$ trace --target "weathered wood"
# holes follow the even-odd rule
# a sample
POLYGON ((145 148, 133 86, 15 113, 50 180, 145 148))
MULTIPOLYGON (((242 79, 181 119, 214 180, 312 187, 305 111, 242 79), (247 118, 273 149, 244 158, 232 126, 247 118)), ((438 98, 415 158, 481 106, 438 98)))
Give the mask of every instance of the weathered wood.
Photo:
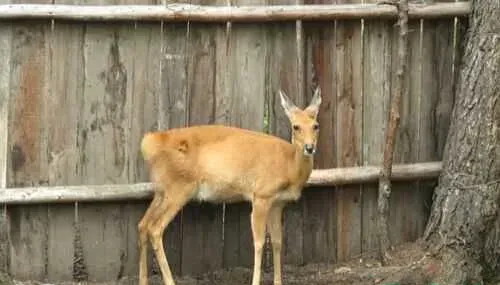
POLYGON ((136 184, 120 184, 98 185, 64 186, 43 186, 15 188, 0 189, 1 197, 0 203, 15 204, 24 202, 40 204, 47 203, 89 202, 137 200, 150 199, 152 193, 152 183, 140 183, 136 184))
MULTIPOLYGON (((232 23, 228 22, 216 28, 216 64, 215 89, 216 91, 215 122, 219 124, 230 124, 232 115, 231 111, 233 98, 232 87, 232 68, 230 64, 232 60, 232 23)), ((240 217, 244 217, 243 209, 244 205, 230 205, 223 203, 223 218, 222 233, 224 241, 223 244, 223 268, 233 268, 240 265, 240 217)), ((231 5, 230 1, 224 1, 226 5, 231 5)))
MULTIPOLYGON (((327 24, 321 23, 304 23, 304 34, 306 41, 306 57, 305 61, 306 71, 306 102, 309 103, 312 96, 312 92, 318 85, 321 89, 322 99, 318 119, 321 129, 318 141, 314 167, 316 169, 336 167, 336 153, 332 145, 336 138, 336 105, 335 86, 336 82, 335 73, 335 58, 333 46, 335 46, 335 26, 332 22, 327 24)), ((314 262, 334 262, 336 258, 336 240, 335 229, 336 223, 335 210, 335 197, 334 192, 324 188, 320 188, 315 191, 306 191, 303 196, 304 204, 303 218, 304 222, 304 244, 303 251, 305 263, 314 262)), ((305 3, 319 4, 321 1, 310 1, 305 3)), ((331 3, 335 1, 327 1, 331 3)))
MULTIPOLYGON (((93 82, 89 89, 94 89, 99 98, 103 98, 104 104, 93 103, 97 108, 97 128, 101 122, 105 127, 104 131, 97 129, 97 135, 104 134, 102 138, 111 149, 104 149, 108 156, 114 155, 105 169, 108 171, 119 170, 107 177, 117 181, 128 182, 147 181, 148 177, 139 149, 140 141, 145 131, 157 130, 157 104, 160 87, 160 69, 161 41, 161 25, 140 24, 116 25, 108 26, 88 25, 86 30, 91 46, 102 49, 100 51, 91 49, 86 66, 101 68, 101 70, 92 70, 89 74, 98 74, 99 83, 93 82), (108 51, 102 54, 103 58, 96 57, 93 52, 101 52, 108 51), (101 36, 106 36, 104 41, 101 36)), ((97 243, 95 248, 90 249, 86 244, 87 233, 81 231, 83 251, 91 250, 92 257, 85 254, 87 264, 91 262, 104 265, 100 267, 88 267, 89 279, 105 279, 106 274, 115 276, 119 279, 123 276, 135 275, 137 271, 138 250, 137 245, 137 225, 145 210, 147 203, 126 203, 128 204, 80 205, 79 210, 81 228, 87 226, 98 231, 101 226, 104 234, 117 237, 97 243), (86 219, 87 215, 94 215, 93 207, 101 207, 115 213, 117 217, 105 217, 86 219), (100 246, 105 247, 112 252, 108 258, 100 262, 87 260, 98 256, 100 246), (84 225, 85 222, 97 225, 84 225)), ((141 1, 115 1, 115 4, 127 4, 141 1)), ((148 1, 148 4, 155 4, 155 1, 148 1)), ((110 4, 105 2, 94 4, 110 4)))
POLYGON ((9 229, 9 222, 7 214, 7 205, 3 204, 0 204, 0 270, 3 272, 9 272, 10 254, 9 229))
MULTIPOLYGON (((262 25, 249 25, 238 23, 231 23, 230 34, 228 34, 228 43, 227 47, 229 57, 227 65, 229 76, 226 83, 230 85, 225 88, 228 104, 228 124, 253 130, 264 131, 264 115, 266 95, 266 66, 267 42, 266 31, 262 25)), ((245 202, 226 206, 226 218, 228 212, 239 213, 239 225, 237 229, 224 226, 226 235, 223 240, 231 239, 238 240, 238 265, 248 267, 253 266, 254 251, 250 220, 250 208, 245 202), (240 209, 229 209, 237 206, 240 209)), ((241 0, 237 1, 231 1, 231 5, 243 6, 249 4, 259 6, 267 3, 263 0, 241 0)), ((225 247, 223 251, 233 251, 235 248, 225 247)), ((232 246, 237 244, 233 241, 232 246)))
POLYGON ((46 158, 44 153, 45 135, 42 124, 45 117, 44 101, 48 94, 48 83, 50 79, 50 71, 49 52, 47 36, 50 30, 50 26, 44 23, 26 23, 13 26, 13 39, 12 46, 17 48, 12 49, 11 68, 11 90, 9 122, 9 149, 9 167, 7 175, 7 186, 28 186, 46 184, 48 179, 46 165, 43 164, 46 158))
MULTIPOLYGON (((313 170, 313 171, 308 181, 308 185, 315 186, 328 186, 348 184, 368 183, 375 181, 379 178, 379 174, 380 168, 375 166, 363 166, 361 167, 351 167, 331 169, 323 169, 313 170)), ((391 176, 391 180, 398 181, 405 181, 419 179, 431 179, 438 176, 441 170, 441 162, 427 162, 425 163, 418 163, 399 165, 393 165, 393 170, 391 176)))
POLYGON ((408 42, 407 38, 408 34, 408 0, 402 0, 396 4, 399 12, 398 21, 399 32, 396 68, 396 78, 392 90, 388 125, 386 130, 383 159, 380 178, 379 177, 378 206, 378 221, 379 233, 378 231, 380 255, 386 263, 389 257, 388 252, 390 248, 391 244, 389 237, 389 201, 392 190, 392 186, 390 178, 392 171, 395 144, 396 136, 400 121, 400 112, 401 98, 405 88, 405 83, 407 75, 407 66, 408 42))
MULTIPOLYGON (((363 165, 381 165, 382 159, 385 132, 390 99, 391 42, 390 37, 392 24, 384 21, 372 20, 368 21, 364 20, 363 51, 363 105, 369 107, 364 107, 363 114, 363 149, 362 153, 363 161, 363 165)), ((377 238, 378 228, 376 221, 377 213, 377 189, 375 184, 363 185, 362 202, 362 252, 372 252, 378 248, 377 238)))
MULTIPOLYGON (((450 126, 452 109, 454 104, 455 96, 454 88, 456 81, 454 77, 453 60, 458 47, 454 48, 454 19, 444 19, 439 21, 435 20, 427 20, 423 21, 422 51, 421 92, 419 130, 420 137, 418 141, 418 156, 416 162, 423 161, 428 161, 428 159, 443 160, 444 147, 450 126)), ((418 191, 413 192, 416 200, 420 201, 420 205, 415 205, 415 222, 413 230, 415 238, 422 235, 428 220, 432 198, 436 184, 418 180, 419 187, 418 191)), ((460 45, 464 42, 456 42, 460 45)), ((456 70, 460 66, 455 66, 456 70)), ((449 2, 453 0, 445 0, 449 2)))
POLYGON ((10 273, 19 280, 43 280, 46 276, 47 244, 47 205, 23 205, 9 206, 7 216, 10 223, 9 225, 10 231, 9 235, 10 241, 10 256, 9 265, 10 273))
POLYGON ((218 269, 222 267, 223 256, 222 215, 223 213, 221 205, 203 204, 198 204, 192 203, 187 205, 183 211, 182 216, 182 275, 198 275, 218 269))
MULTIPOLYGON (((148 169, 146 166, 139 150, 140 146, 140 141, 145 132, 158 129, 158 123, 160 87, 160 66, 162 51, 162 40, 161 24, 136 23, 133 32, 133 51, 134 55, 133 70, 130 72, 133 90, 131 100, 128 108, 130 115, 127 124, 131 128, 126 143, 129 144, 127 180, 132 183, 145 182, 149 181, 148 169)), ((126 256, 123 262, 123 270, 122 274, 125 276, 135 276, 138 272, 138 223, 144 214, 148 204, 144 201, 137 201, 133 203, 128 203, 124 206, 123 217, 126 226, 124 235, 127 235, 127 245, 126 256)), ((153 0, 147 2, 153 2, 153 0)))
POLYGON ((96 282, 119 278, 123 269, 123 261, 125 256, 126 246, 126 227, 122 211, 123 207, 123 203, 113 203, 109 202, 103 205, 79 203, 78 212, 79 220, 78 220, 84 259, 84 262, 88 275, 86 279, 91 282, 96 282))
MULTIPOLYGON (((50 81, 50 96, 45 97, 45 103, 48 109, 61 109, 57 112, 49 112, 44 123, 47 133, 47 148, 49 168, 48 179, 48 184, 52 186, 69 185, 81 185, 80 161, 81 155, 79 146, 78 129, 80 125, 80 111, 83 101, 83 90, 84 70, 82 45, 83 41, 83 25, 73 24, 54 23, 50 37, 50 58, 52 69, 50 81)), ((54 281, 73 281, 73 261, 76 253, 74 249, 75 237, 75 212, 74 205, 70 203, 61 205, 50 205, 48 211, 48 219, 47 280, 54 281)), ((66 3, 61 0, 56 3, 66 3)))
MULTIPOLYGON (((362 81, 362 70, 361 21, 336 21, 336 60, 337 64, 336 73, 336 90, 337 104, 335 149, 337 162, 337 167, 354 167, 362 164, 362 118, 363 110, 362 85, 358 83, 362 81)), ((344 185, 336 188, 336 198, 337 224, 336 228, 337 248, 337 261, 344 261, 361 253, 361 185, 344 185)))
MULTIPOLYGON (((159 119, 158 124, 160 130, 178 127, 188 126, 187 71, 188 65, 186 39, 188 30, 186 24, 176 23, 175 24, 163 23, 162 30, 161 83, 161 87, 159 105, 159 119)), ((165 231, 164 238, 164 243, 165 251, 168 256, 169 265, 174 274, 181 274, 182 236, 182 220, 183 214, 181 210, 170 224, 165 231)))
POLYGON ((139 150, 140 142, 145 132, 159 130, 159 124, 158 119, 160 111, 159 101, 161 90, 161 60, 163 42, 161 41, 162 35, 161 24, 137 23, 133 31, 134 59, 133 72, 131 73, 133 82, 132 87, 133 88, 131 101, 128 107, 131 113, 128 123, 131 128, 128 142, 130 149, 128 163, 128 176, 130 181, 139 182, 145 182, 149 181, 149 173, 142 156, 139 150))
MULTIPOLYGON (((220 75, 216 69, 216 38, 217 26, 209 26, 198 23, 189 23, 189 33, 187 37, 187 87, 188 119, 189 125, 211 124, 215 123, 217 101, 215 76, 220 75)), ((223 207, 219 205, 198 205, 191 203, 183 209, 182 220, 182 275, 196 275, 222 268, 223 260, 223 238, 222 234, 223 220, 223 207)), ((191 0, 191 4, 202 4, 197 0, 191 0)), ((204 4, 214 4, 214 1, 204 1, 204 4)))
MULTIPOLYGON (((422 60, 421 47, 422 46, 420 20, 413 20, 408 23, 408 45, 408 75, 404 83, 405 87, 401 100, 400 117, 400 123, 396 134, 397 137, 394 148, 394 158, 393 162, 397 164, 406 163, 412 163, 417 161, 418 151, 417 144, 419 140, 418 124, 420 117, 421 81, 421 64, 422 60)), ((404 182, 395 182, 392 186, 391 196, 389 200, 389 234, 391 245, 397 245, 404 242, 413 240, 413 229, 418 218, 414 212, 418 212, 417 208, 421 203, 415 192, 418 191, 418 182, 414 181, 408 181, 404 182)), ((395 25, 392 29, 392 38, 391 85, 394 86, 397 80, 399 27, 395 25)), ((394 96, 393 92, 390 96, 394 96)))
MULTIPOLYGON (((206 22, 256 22, 302 20, 307 21, 330 21, 336 19, 372 19, 376 18, 393 19, 397 17, 397 9, 389 5, 365 4, 311 5, 292 5, 250 6, 243 2, 237 7, 189 5, 190 4, 173 4, 164 6, 156 5, 116 5, 107 7, 87 5, 79 5, 78 10, 70 5, 0 5, 0 19, 44 19, 90 21, 121 21, 125 20, 144 21, 158 21, 162 20, 171 22, 175 21, 206 22)), ((470 12, 470 1, 452 3, 418 4, 410 5, 409 18, 439 18, 462 17, 467 16, 470 12)))
MULTIPOLYGON (((5 24, 0 27, 0 60, 4 63, 4 67, 0 71, 0 188, 7 188, 7 167, 8 169, 9 137, 8 120, 10 97, 10 77, 11 55, 12 32, 10 24, 5 24)), ((10 256, 9 232, 7 214, 7 206, 0 203, 0 271, 4 272, 8 272, 8 268, 10 256)), ((1 0, 2 4, 5 0, 1 0)))
MULTIPOLYGON (((85 155, 80 164, 82 168, 82 182, 89 185, 112 183, 129 183, 128 170, 128 162, 130 151, 130 145, 126 143, 130 136, 130 106, 132 100, 134 56, 134 25, 98 24, 86 24, 84 42, 85 74, 94 75, 85 77, 84 94, 80 131, 81 137, 81 153, 85 155)), ((83 203, 78 206, 79 223, 84 262, 87 268, 89 281, 100 281, 109 280, 109 276, 120 276, 124 266, 123 262, 126 255, 127 245, 126 226, 121 218, 124 214, 124 204, 112 203, 100 205, 83 203), (101 237, 96 240, 96 234, 101 237)))
MULTIPOLYGON (((269 132, 286 140, 290 141, 291 130, 289 121, 284 112, 279 99, 278 92, 279 89, 283 90, 298 106, 305 106, 305 100, 303 74, 304 70, 303 65, 303 47, 304 39, 302 35, 302 27, 301 23, 288 23, 284 24, 276 24, 269 28, 268 42, 269 46, 269 50, 267 76, 269 79, 267 91, 268 105, 268 116, 269 132)), ((285 207, 283 215, 283 234, 282 259, 284 264, 303 264, 303 221, 302 216, 303 200, 296 203, 290 203, 285 207)), ((290 1, 282 0, 275 0, 268 3, 272 5, 281 5, 292 4, 290 1)), ((272 256, 271 251, 268 244, 267 249, 267 256, 271 264, 272 256)))
POLYGON ((75 254, 74 247, 74 238, 75 234, 74 227, 74 216, 75 212, 73 203, 65 204, 50 205, 48 208, 48 213, 47 217, 48 221, 47 233, 47 279, 52 282, 71 281, 73 280, 73 262, 75 254))
MULTIPOLYGON (((51 70, 49 43, 50 25, 46 22, 26 22, 12 25, 12 31, 10 77, 10 94, 8 126, 9 130, 7 187, 16 187, 46 185, 48 181, 47 133, 44 125, 48 111, 44 100, 49 97, 49 86, 51 70)), ((9 266, 10 272, 20 280, 32 279, 43 280, 47 275, 47 205, 37 205, 26 207, 11 206, 7 209, 10 233, 10 257, 9 266)), ((34 0, 27 3, 50 3, 47 1, 38 1, 34 0)))
MULTIPOLYGON (((29 187, 0 189, 0 203, 11 204, 46 203, 89 202, 151 199, 153 185, 150 183, 133 184, 85 185, 77 186, 29 187)), ((365 166, 361 167, 355 167, 328 169, 317 169, 312 172, 307 186, 332 186, 350 184, 370 183, 378 180, 380 168, 375 166, 365 166)), ((391 179, 395 181, 405 181, 419 179, 434 179, 440 174, 441 168, 441 162, 429 162, 425 163, 420 163, 401 165, 394 165, 391 179)))
POLYGON ((8 121, 10 97, 10 77, 11 55, 12 32, 11 25, 5 24, 0 26, 0 58, 3 63, 4 61, 4 67, 0 71, 0 187, 5 188, 7 184, 8 153, 9 151, 9 126, 8 121))

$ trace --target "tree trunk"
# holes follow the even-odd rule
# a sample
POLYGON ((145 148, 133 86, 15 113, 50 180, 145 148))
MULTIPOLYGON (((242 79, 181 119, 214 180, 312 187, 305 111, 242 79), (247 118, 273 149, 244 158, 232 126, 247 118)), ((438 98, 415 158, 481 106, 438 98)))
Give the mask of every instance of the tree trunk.
POLYGON ((428 245, 435 249, 442 265, 438 282, 442 284, 479 284, 491 273, 500 272, 500 129, 500 42, 500 0, 473 0, 473 12, 470 17, 469 28, 465 41, 465 49, 461 65, 457 88, 457 95, 443 159, 443 168, 435 194, 431 214, 424 236, 428 245))

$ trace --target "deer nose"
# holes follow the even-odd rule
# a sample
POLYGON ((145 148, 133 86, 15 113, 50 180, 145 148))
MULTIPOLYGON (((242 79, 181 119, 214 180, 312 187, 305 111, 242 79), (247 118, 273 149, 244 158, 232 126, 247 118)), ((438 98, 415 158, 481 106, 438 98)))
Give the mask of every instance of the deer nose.
POLYGON ((315 150, 314 145, 310 144, 305 144, 304 147, 304 152, 307 154, 314 154, 315 150))

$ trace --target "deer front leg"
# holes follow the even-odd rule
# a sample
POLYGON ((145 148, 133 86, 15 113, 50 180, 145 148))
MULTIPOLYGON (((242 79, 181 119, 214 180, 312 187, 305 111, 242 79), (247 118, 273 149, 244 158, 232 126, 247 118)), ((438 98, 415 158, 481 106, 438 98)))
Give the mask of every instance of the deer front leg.
POLYGON ((273 206, 270 211, 270 215, 268 221, 268 227, 270 234, 273 252, 274 279, 274 285, 282 285, 281 260, 282 238, 282 214, 285 203, 280 203, 273 206))
POLYGON ((259 285, 261 276, 261 268, 262 254, 265 238, 266 223, 272 202, 268 199, 263 198, 255 197, 252 203, 251 223, 253 236, 254 246, 254 268, 253 272, 252 285, 259 285))

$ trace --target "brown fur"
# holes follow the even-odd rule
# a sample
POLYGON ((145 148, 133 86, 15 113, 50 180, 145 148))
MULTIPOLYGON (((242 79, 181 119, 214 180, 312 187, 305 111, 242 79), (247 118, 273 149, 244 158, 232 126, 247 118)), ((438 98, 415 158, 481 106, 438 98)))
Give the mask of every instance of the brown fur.
POLYGON ((155 186, 155 197, 139 225, 140 239, 140 285, 147 285, 147 267, 146 260, 147 240, 149 236, 159 263, 165 284, 174 285, 174 281, 164 252, 162 238, 165 228, 181 208, 190 200, 199 200, 213 203, 247 201, 253 205, 251 221, 255 248, 254 273, 252 284, 258 285, 260 281, 260 266, 266 226, 270 231, 275 261, 275 285, 281 284, 281 220, 282 210, 287 202, 299 199, 303 187, 312 171, 313 163, 312 154, 307 155, 304 149, 305 143, 315 147, 318 136, 316 119, 321 99, 318 89, 310 106, 304 111, 297 108, 284 94, 280 94, 285 111, 293 127, 292 144, 274 136, 239 128, 217 125, 195 126, 145 134, 141 144, 142 154, 150 169, 151 179, 155 186))

